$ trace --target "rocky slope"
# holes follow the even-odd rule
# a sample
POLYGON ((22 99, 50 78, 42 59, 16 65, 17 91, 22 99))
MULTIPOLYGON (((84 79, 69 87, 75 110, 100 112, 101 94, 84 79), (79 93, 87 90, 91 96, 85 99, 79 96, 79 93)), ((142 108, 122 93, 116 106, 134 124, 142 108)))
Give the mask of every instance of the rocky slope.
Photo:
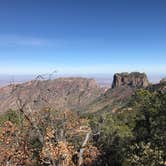
POLYGON ((6 86, 6 87, 0 89, 0 110, 1 112, 5 111, 9 109, 17 109, 19 104, 24 104, 26 108, 30 108, 33 110, 39 110, 45 107, 51 107, 60 110, 68 109, 71 110, 79 110, 83 108, 90 103, 99 96, 101 95, 102 91, 102 90, 93 79, 79 78, 58 78, 60 79, 50 80, 41 81, 37 80, 28 82, 22 84, 6 86))
POLYGON ((104 93, 106 94, 103 94, 91 103, 86 107, 85 112, 98 112, 103 111, 101 112, 110 111, 115 112, 115 111, 125 105, 128 100, 134 93, 136 89, 129 86, 124 86, 114 89, 111 88, 104 93))
POLYGON ((166 94, 166 81, 161 80, 160 83, 157 84, 153 84, 147 87, 147 89, 153 92, 156 92, 157 91, 164 94, 165 92, 166 94))
POLYGON ((122 107, 134 93, 135 92, 137 88, 144 88, 150 85, 147 76, 143 73, 133 72, 131 73, 116 73, 113 77, 113 79, 112 88, 109 89, 102 95, 90 104, 87 108, 87 112, 108 111, 112 111, 113 112, 122 107))
POLYGON ((0 112, 3 112, 9 109, 17 109, 20 105, 24 105, 27 109, 31 108, 34 112, 40 110, 45 107, 50 107, 59 110, 70 110, 87 112, 110 111, 115 111, 119 108, 123 106, 134 93, 137 88, 147 88, 153 91, 158 90, 162 91, 164 94, 166 91, 166 82, 162 80, 159 84, 154 85, 150 84, 145 73, 118 73, 114 75, 114 79, 112 84, 112 88, 108 89, 102 88, 97 84, 95 80, 91 79, 83 78, 61 78, 53 80, 48 80, 42 81, 36 80, 28 82, 21 84, 7 86, 0 89, 0 112))

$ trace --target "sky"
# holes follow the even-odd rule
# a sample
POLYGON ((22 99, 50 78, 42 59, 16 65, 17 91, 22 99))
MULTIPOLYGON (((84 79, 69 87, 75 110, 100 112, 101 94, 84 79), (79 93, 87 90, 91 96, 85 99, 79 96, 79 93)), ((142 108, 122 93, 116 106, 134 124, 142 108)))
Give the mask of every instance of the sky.
POLYGON ((153 74, 162 74, 166 73, 166 0, 23 0, 0 0, 0 74, 25 74, 48 73, 56 70, 60 73, 90 74, 95 73, 108 73, 138 71, 153 74))

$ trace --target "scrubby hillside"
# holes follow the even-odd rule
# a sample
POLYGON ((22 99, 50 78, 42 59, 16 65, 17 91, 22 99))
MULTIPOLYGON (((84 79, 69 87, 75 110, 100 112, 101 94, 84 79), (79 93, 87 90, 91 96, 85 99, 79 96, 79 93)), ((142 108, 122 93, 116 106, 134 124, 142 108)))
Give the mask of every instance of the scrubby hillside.
POLYGON ((21 84, 7 86, 3 88, 0 89, 0 111, 2 112, 11 109, 16 109, 18 108, 18 104, 24 104, 27 108, 31 107, 32 110, 37 111, 42 109, 45 107, 50 107, 59 110, 66 110, 64 109, 73 110, 81 110, 99 96, 103 93, 103 91, 95 81, 96 80, 91 79, 81 78, 58 78, 60 79, 50 80, 43 80, 45 81, 36 80, 28 82, 21 84))
POLYGON ((110 111, 100 112, 97 114, 90 113, 85 115, 79 115, 72 111, 60 111, 49 108, 35 112, 27 112, 25 107, 15 111, 11 110, 0 116, 0 165, 4 166, 8 165, 15 166, 19 165, 28 166, 33 166, 37 165, 42 166, 110 166, 131 166, 136 165, 143 166, 147 165, 152 166, 165 166, 166 162, 166 146, 165 142, 166 136, 165 132, 166 120, 166 114, 165 110, 166 106, 166 94, 158 91, 151 91, 143 89, 135 91, 128 103, 114 113, 110 111))

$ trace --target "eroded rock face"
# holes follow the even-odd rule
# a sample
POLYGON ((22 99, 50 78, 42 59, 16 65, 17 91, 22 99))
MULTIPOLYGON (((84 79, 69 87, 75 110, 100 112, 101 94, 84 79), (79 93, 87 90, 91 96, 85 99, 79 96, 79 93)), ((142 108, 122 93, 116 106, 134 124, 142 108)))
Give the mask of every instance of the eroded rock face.
POLYGON ((149 84, 149 82, 145 73, 133 72, 131 73, 117 73, 115 74, 113 79, 112 88, 121 87, 121 86, 125 86, 128 85, 126 86, 139 87, 147 87, 149 84))

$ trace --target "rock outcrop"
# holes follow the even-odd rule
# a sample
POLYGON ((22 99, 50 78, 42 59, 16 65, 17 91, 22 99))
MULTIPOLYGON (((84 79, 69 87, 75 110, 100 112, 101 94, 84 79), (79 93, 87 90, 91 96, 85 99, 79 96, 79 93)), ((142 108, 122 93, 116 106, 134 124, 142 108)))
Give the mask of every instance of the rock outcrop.
POLYGON ((137 87, 147 87, 149 84, 149 82, 145 73, 133 72, 131 73, 117 73, 115 74, 113 79, 112 88, 121 87, 121 86, 125 86, 128 85, 126 86, 137 87))

